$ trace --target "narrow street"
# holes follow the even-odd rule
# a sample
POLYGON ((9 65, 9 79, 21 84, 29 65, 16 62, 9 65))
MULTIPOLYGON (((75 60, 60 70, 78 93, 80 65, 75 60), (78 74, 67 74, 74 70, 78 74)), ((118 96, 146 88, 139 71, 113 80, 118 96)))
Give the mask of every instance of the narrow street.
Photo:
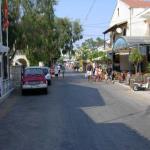
POLYGON ((49 89, 49 94, 47 95, 30 94, 22 97, 19 90, 14 92, 0 107, 0 150, 150 150, 150 99, 139 96, 130 90, 118 85, 110 83, 97 83, 89 82, 84 79, 84 76, 78 73, 71 73, 71 72, 66 75, 65 79, 55 79, 49 89))

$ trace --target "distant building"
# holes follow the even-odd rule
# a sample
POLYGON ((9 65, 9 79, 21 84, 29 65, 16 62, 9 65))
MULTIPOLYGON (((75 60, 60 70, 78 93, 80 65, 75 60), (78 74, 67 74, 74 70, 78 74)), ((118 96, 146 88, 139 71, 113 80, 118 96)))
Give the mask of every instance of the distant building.
MULTIPOLYGON (((145 57, 146 62, 150 62, 150 1, 138 0, 117 0, 117 3, 113 14, 110 23, 109 28, 103 32, 105 36, 108 32, 110 36, 110 45, 112 49, 113 68, 116 70, 121 71, 127 71, 132 69, 130 64, 129 61, 129 55, 133 47, 137 47, 145 57)), ((144 64, 141 65, 144 66, 144 64)))

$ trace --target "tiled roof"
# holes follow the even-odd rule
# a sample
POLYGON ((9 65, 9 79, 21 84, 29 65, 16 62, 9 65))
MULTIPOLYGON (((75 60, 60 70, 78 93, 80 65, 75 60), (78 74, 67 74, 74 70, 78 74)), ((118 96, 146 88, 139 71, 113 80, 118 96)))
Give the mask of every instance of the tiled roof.
POLYGON ((128 5, 133 8, 149 8, 150 6, 150 0, 121 0, 128 5))

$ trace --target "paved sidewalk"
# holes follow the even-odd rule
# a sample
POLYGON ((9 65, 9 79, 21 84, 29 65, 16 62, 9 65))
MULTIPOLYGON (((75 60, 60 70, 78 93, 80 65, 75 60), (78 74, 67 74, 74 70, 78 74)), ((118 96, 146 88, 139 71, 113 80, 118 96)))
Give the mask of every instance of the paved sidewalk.
POLYGON ((138 95, 141 95, 147 98, 150 96, 150 90, 141 91, 143 90, 139 91, 134 91, 130 86, 125 84, 126 83, 120 83, 117 81, 114 83, 122 86, 128 89, 129 89, 134 93, 138 95))

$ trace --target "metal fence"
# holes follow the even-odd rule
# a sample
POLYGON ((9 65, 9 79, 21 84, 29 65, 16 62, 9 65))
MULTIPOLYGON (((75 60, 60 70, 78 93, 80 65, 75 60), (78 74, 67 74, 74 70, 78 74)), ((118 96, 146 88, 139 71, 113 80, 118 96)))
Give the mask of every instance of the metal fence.
POLYGON ((6 94, 10 91, 11 91, 12 88, 13 90, 13 84, 12 80, 8 79, 6 79, 2 81, 1 86, 1 96, 5 95, 6 94))
POLYGON ((13 86, 15 87, 19 87, 21 84, 21 78, 22 66, 12 66, 10 69, 10 77, 12 81, 13 86))

